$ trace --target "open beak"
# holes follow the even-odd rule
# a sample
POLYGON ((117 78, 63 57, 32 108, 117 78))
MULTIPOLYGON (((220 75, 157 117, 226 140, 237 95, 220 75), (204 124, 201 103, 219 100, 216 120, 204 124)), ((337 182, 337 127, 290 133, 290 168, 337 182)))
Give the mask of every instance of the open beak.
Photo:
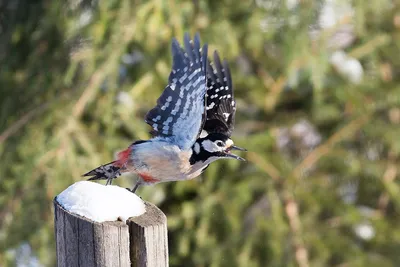
POLYGON ((230 150, 236 150, 243 151, 247 151, 247 149, 243 148, 242 148, 234 145, 230 147, 230 150))
POLYGON ((225 155, 226 157, 231 158, 242 161, 246 161, 245 159, 229 152, 232 150, 247 151, 247 149, 241 148, 234 145, 231 146, 226 150, 225 155))
POLYGON ((225 157, 231 158, 242 161, 246 161, 245 159, 234 154, 231 154, 230 152, 226 152, 228 153, 225 153, 225 157))

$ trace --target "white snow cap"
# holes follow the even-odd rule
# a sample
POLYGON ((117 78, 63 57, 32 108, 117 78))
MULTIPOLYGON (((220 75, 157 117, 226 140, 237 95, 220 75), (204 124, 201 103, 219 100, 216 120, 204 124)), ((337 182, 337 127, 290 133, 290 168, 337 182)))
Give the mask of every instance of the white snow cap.
POLYGON ((96 222, 115 221, 121 218, 125 221, 129 218, 141 215, 145 212, 145 205, 141 198, 122 187, 110 185, 109 186, 87 181, 82 181, 74 183, 57 196, 57 202, 65 209, 70 212, 87 218, 96 222))

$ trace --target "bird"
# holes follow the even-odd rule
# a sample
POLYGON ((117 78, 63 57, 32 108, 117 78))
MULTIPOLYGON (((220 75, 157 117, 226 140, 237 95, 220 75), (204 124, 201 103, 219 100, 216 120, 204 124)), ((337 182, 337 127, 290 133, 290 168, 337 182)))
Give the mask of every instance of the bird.
POLYGON ((172 69, 169 76, 168 83, 158 100, 156 106, 145 115, 145 122, 152 127, 152 138, 148 140, 137 140, 117 154, 117 159, 109 163, 100 166, 84 174, 90 180, 107 180, 105 185, 111 185, 113 180, 125 173, 136 173, 138 177, 137 182, 131 190, 134 194, 141 185, 153 185, 161 182, 189 180, 198 176, 213 162, 219 159, 228 158, 244 161, 244 159, 232 153, 232 150, 246 150, 235 145, 230 137, 232 133, 236 107, 230 73, 226 60, 222 65, 216 51, 214 55, 214 69, 208 60, 208 47, 207 43, 200 47, 200 38, 198 32, 191 41, 189 34, 185 33, 182 47, 174 37, 171 44, 172 60, 172 69))
POLYGON ((230 153, 226 155, 226 151, 213 151, 211 141, 220 147, 227 147, 229 151, 234 150, 247 151, 246 149, 236 146, 230 138, 232 134, 234 127, 236 108, 236 102, 234 98, 232 80, 229 65, 225 59, 221 65, 221 61, 217 51, 214 51, 213 58, 214 68, 209 60, 207 66, 207 81, 206 104, 206 120, 200 135, 194 146, 194 154, 192 161, 198 164, 205 165, 203 171, 207 168, 210 163, 220 158, 228 157, 243 161, 244 159, 236 155, 230 153))

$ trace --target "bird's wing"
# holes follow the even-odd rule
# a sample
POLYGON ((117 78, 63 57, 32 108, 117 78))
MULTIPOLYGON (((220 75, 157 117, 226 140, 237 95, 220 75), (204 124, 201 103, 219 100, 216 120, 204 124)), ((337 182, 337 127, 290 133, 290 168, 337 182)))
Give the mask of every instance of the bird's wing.
POLYGON ((206 109, 207 117, 203 129, 207 134, 212 133, 222 133, 229 137, 231 136, 234 126, 236 107, 236 103, 234 98, 232 81, 229 67, 225 59, 221 65, 221 62, 217 52, 215 50, 213 62, 214 67, 208 62, 207 79, 208 77, 207 84, 206 109))
POLYGON ((201 130, 203 123, 203 117, 205 117, 205 96, 207 88, 207 79, 206 75, 207 67, 207 44, 200 49, 200 39, 197 33, 192 44, 189 35, 185 33, 184 42, 184 49, 180 47, 179 42, 175 39, 172 40, 172 51, 173 63, 172 70, 169 77, 169 83, 165 88, 162 94, 157 101, 157 105, 147 113, 145 120, 153 129, 153 133, 157 136, 169 137, 171 141, 177 145, 182 149, 187 149, 191 147, 196 140, 201 130))

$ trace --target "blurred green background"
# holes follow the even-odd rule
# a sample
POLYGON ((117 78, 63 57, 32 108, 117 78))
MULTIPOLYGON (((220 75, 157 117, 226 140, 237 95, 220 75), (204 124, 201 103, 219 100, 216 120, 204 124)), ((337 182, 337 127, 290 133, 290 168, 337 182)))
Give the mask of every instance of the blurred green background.
MULTIPOLYGON (((191 181, 161 184, 139 189, 139 195, 160 207, 168 217, 170 256, 170 266, 381 266, 400 266, 400 186, 399 182, 400 132, 400 7, 398 1, 328 0, 243 1, 115 0, 104 1, 86 0, 1 0, 0 8, 0 266, 55 266, 55 246, 53 228, 53 198, 71 184, 82 179, 81 174, 114 158, 115 153, 135 140, 149 138, 149 127, 143 120, 144 115, 154 104, 166 84, 171 65, 170 41, 173 36, 182 41, 184 32, 200 33, 202 41, 208 43, 210 55, 216 48, 231 66, 238 108, 234 138, 237 145, 248 148, 245 163, 225 160, 215 163, 200 177, 191 181)), ((134 182, 134 176, 117 180, 116 184, 130 188, 134 182)))

